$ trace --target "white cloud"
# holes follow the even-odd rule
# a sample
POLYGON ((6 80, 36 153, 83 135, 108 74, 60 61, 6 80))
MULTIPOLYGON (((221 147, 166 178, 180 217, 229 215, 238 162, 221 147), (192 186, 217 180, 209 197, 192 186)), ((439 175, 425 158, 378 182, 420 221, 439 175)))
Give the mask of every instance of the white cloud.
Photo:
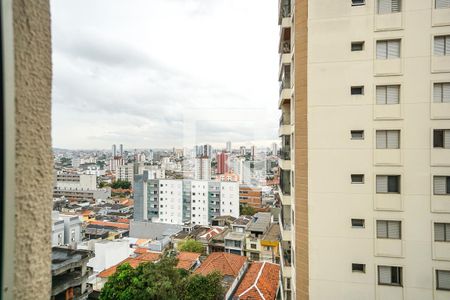
POLYGON ((277 139, 278 112, 277 107, 278 92, 277 77, 278 62, 277 55, 277 2, 270 0, 94 0, 52 0, 53 63, 54 71, 53 100, 53 142, 55 147, 78 149, 83 148, 109 148, 112 143, 122 143, 128 148, 153 148, 181 146, 186 142, 186 111, 195 110, 202 111, 213 110, 215 115, 207 117, 199 115, 194 131, 190 133, 198 143, 223 143, 228 140, 238 143, 261 142, 277 139), (251 113, 262 117, 254 118, 251 113))

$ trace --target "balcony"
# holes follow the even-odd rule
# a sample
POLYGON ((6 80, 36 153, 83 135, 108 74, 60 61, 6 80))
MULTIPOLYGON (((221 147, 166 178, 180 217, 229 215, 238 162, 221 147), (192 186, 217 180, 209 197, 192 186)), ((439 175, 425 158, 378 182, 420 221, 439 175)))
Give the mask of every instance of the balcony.
POLYGON ((280 119, 279 136, 288 135, 290 135, 292 132, 292 128, 290 122, 290 114, 288 113, 283 113, 280 119))
POLYGON ((291 0, 281 0, 279 3, 279 25, 282 25, 284 20, 289 19, 291 18, 292 12, 291 0))
POLYGON ((283 213, 281 211, 280 216, 280 222, 281 240, 284 241, 290 241, 292 240, 292 236, 291 225, 290 217, 286 217, 286 218, 283 217, 283 213))

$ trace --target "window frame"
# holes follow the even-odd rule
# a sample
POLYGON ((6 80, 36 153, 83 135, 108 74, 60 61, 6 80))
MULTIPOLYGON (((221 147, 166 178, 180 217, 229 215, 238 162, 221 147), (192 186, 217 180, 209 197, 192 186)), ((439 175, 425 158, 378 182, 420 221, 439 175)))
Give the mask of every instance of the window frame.
POLYGON ((363 174, 351 174, 351 184, 364 184, 365 182, 365 175, 363 174), (361 181, 355 181, 354 178, 356 176, 361 176, 361 181))
POLYGON ((399 266, 392 266, 382 265, 378 265, 377 268, 377 280, 378 285, 394 286, 403 287, 403 267, 399 266), (391 276, 391 282, 389 283, 384 283, 380 281, 380 267, 388 267, 390 268, 391 276), (392 283, 392 279, 393 275, 392 272, 394 269, 397 270, 397 276, 399 279, 399 283, 392 283))
POLYGON ((401 130, 397 129, 376 129, 375 132, 375 148, 378 150, 386 150, 401 149, 401 130), (398 147, 389 147, 389 133, 393 133, 394 132, 398 132, 398 142, 397 140, 398 147), (384 140, 386 147, 379 147, 378 142, 378 133, 384 133, 385 135, 384 140))
POLYGON ((436 278, 436 290, 449 291, 450 291, 450 286, 447 288, 440 288, 439 285, 439 272, 445 272, 450 273, 450 270, 442 270, 436 269, 435 272, 436 270, 435 274, 436 278))
POLYGON ((365 138, 365 131, 363 130, 352 130, 350 131, 351 135, 351 140, 364 140, 365 138), (361 133, 361 138, 355 137, 353 135, 359 133, 361 133))
POLYGON ((442 196, 450 196, 450 175, 433 175, 433 195, 442 196), (441 194, 442 193, 436 193, 435 182, 436 177, 444 177, 445 179, 445 193, 441 194))
MULTIPOLYGON (((450 103, 450 100, 448 101, 444 101, 445 97, 444 96, 445 86, 449 85, 448 89, 450 90, 450 82, 446 81, 447 82, 442 82, 434 82, 432 88, 433 86, 432 95, 432 103, 450 103), (436 88, 439 87, 440 93, 438 101, 436 101, 436 88)), ((449 99, 450 99, 450 95, 448 95, 449 99)))
POLYGON ((358 263, 352 263, 352 273, 366 273, 366 264, 358 263), (354 267, 362 267, 362 269, 356 268, 354 267))
POLYGON ((439 0, 434 0, 434 9, 438 10, 441 9, 450 9, 450 4, 449 2, 449 7, 438 7, 438 3, 436 2, 439 0))
POLYGON ((351 227, 354 228, 365 228, 365 219, 352 218, 351 221, 351 227), (356 223, 355 225, 356 221, 362 221, 362 226, 357 226, 356 223), (354 222, 355 220, 355 223, 354 222))
POLYGON ((359 85, 357 86, 351 86, 350 93, 351 91, 350 95, 353 96, 360 96, 364 95, 364 89, 365 91, 364 85, 359 85), (357 91, 359 90, 362 92, 360 93, 356 93, 356 91, 357 91))
POLYGON ((401 85, 399 84, 383 84, 379 85, 376 85, 375 90, 375 104, 378 105, 396 105, 400 104, 401 94, 401 85), (398 96, 397 101, 396 103, 388 103, 388 94, 389 88, 393 88, 393 87, 397 88, 398 92, 398 96), (380 88, 384 88, 384 96, 383 103, 378 103, 378 89, 380 88))
POLYGON ((397 59, 401 59, 402 55, 402 39, 400 38, 393 38, 389 39, 386 39, 376 40, 375 45, 375 54, 376 60, 386 60, 397 59), (398 57, 391 57, 389 54, 389 43, 393 43, 391 42, 398 42, 399 46, 398 57), (386 53, 385 51, 386 54, 384 58, 380 58, 378 55, 378 44, 381 43, 386 43, 386 53))
POLYGON ((376 220, 376 238, 379 239, 398 240, 402 240, 402 221, 400 220, 386 220, 380 219, 382 220, 376 220), (389 223, 399 223, 399 237, 390 237, 389 234, 389 223), (380 237, 378 234, 378 226, 379 222, 385 222, 386 226, 386 237, 380 237))
POLYGON ((355 7, 362 6, 366 5, 366 1, 364 0, 351 0, 351 5, 352 7, 357 6, 355 7), (359 3, 355 3, 355 1, 362 1, 359 3))
POLYGON ((365 50, 365 41, 352 41, 351 44, 351 52, 360 52, 365 50), (360 45, 361 46, 360 50, 359 48, 353 48, 360 45))
POLYGON ((433 36, 433 56, 444 57, 449 57, 450 55, 450 49, 447 44, 449 44, 450 46, 450 34, 438 34, 433 36), (437 54, 436 51, 436 39, 439 39, 437 38, 442 38, 443 40, 443 54, 437 54))
POLYGON ((388 175, 378 174, 375 176, 376 184, 375 188, 376 194, 401 194, 401 175, 388 175), (387 177, 387 190, 386 192, 378 191, 377 186, 377 181, 379 177, 387 177), (395 177, 398 179, 397 182, 397 191, 389 191, 389 179, 393 177, 395 177))
POLYGON ((450 237, 448 240, 447 237, 447 230, 449 233, 449 237, 450 235, 450 223, 434 222, 433 225, 434 242, 450 243, 450 237), (437 240, 436 237, 436 225, 443 225, 444 227, 444 239, 442 240, 437 240))

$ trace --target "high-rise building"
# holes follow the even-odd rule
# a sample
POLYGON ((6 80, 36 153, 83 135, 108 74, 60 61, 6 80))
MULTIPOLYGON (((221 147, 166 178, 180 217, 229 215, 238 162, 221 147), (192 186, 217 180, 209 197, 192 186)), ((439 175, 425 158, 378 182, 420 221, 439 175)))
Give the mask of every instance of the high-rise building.
POLYGON ((211 158, 212 156, 212 149, 211 145, 206 144, 204 145, 199 145, 195 146, 195 149, 196 157, 206 157, 211 158))
POLYGON ((232 151, 232 145, 231 141, 227 141, 226 144, 226 151, 229 153, 233 152, 232 151))
POLYGON ((134 164, 132 163, 127 163, 129 164, 125 164, 118 167, 116 175, 117 180, 127 181, 131 183, 133 186, 134 176, 134 164))
POLYGON ((278 145, 277 143, 273 143, 272 146, 272 150, 271 148, 272 154, 273 155, 277 155, 278 151, 278 145))
POLYGON ((280 89, 279 106, 283 116, 279 131, 282 143, 280 154, 281 244, 282 291, 285 299, 450 299, 450 163, 450 135, 446 133, 450 127, 450 3, 442 0, 351 0, 347 1, 325 0, 279 0, 280 46, 280 89))
POLYGON ((122 158, 124 156, 123 145, 124 144, 120 144, 119 149, 119 154, 122 158))
POLYGON ((208 225, 212 218, 224 215, 239 216, 239 184, 236 182, 224 182, 197 180, 153 180, 148 178, 147 170, 144 174, 135 176, 135 200, 134 219, 137 221, 149 221, 162 223, 179 224, 190 222, 195 225, 208 225))
POLYGON ((112 156, 113 158, 117 156, 117 149, 115 144, 113 144, 112 147, 112 156))
POLYGON ((241 146, 240 149, 240 155, 244 156, 246 153, 246 147, 245 146, 241 146))
POLYGON ((256 148, 256 146, 252 145, 251 148, 251 160, 255 160, 256 148))
POLYGON ((199 180, 210 180, 211 178, 211 162, 210 158, 206 157, 197 157, 196 159, 195 157, 194 175, 194 179, 199 180))
POLYGON ((216 155, 217 169, 216 174, 223 174, 228 172, 229 170, 229 158, 228 153, 224 152, 221 152, 216 155))

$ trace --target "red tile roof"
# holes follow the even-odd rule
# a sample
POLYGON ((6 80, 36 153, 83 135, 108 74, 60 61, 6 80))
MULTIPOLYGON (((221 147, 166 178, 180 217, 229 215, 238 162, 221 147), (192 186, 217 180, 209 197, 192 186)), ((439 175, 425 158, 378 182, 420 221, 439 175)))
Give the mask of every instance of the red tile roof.
POLYGON ((214 252, 207 257, 207 258, 195 272, 197 274, 206 275, 214 271, 218 271, 225 275, 236 277, 241 269, 244 265, 247 260, 247 258, 243 256, 228 253, 220 252, 214 252))
POLYGON ((199 259, 200 255, 199 253, 187 252, 180 252, 177 256, 178 261, 177 268, 181 269, 190 270, 196 262, 199 259))
POLYGON ((149 250, 147 248, 143 248, 139 247, 140 248, 136 248, 134 251, 134 253, 139 254, 143 254, 148 252, 149 250))
POLYGON ((94 221, 94 220, 89 222, 90 224, 95 225, 108 227, 112 227, 122 229, 129 229, 129 225, 128 224, 120 223, 111 222, 99 221, 94 221))
POLYGON ((276 299, 279 283, 280 266, 276 264, 265 262, 255 262, 252 263, 244 276, 235 293, 233 299, 252 300, 272 300, 276 299))
POLYGON ((120 218, 116 221, 119 223, 125 223, 127 224, 131 221, 128 219, 124 218, 120 218))
POLYGON ((102 278, 106 278, 112 276, 116 271, 118 266, 119 266, 125 263, 129 263, 131 267, 135 268, 140 264, 146 262, 153 262, 157 261, 161 257, 159 253, 148 252, 148 253, 141 254, 141 255, 135 258, 131 258, 131 257, 127 258, 119 263, 107 269, 106 269, 98 274, 98 277, 102 278))

